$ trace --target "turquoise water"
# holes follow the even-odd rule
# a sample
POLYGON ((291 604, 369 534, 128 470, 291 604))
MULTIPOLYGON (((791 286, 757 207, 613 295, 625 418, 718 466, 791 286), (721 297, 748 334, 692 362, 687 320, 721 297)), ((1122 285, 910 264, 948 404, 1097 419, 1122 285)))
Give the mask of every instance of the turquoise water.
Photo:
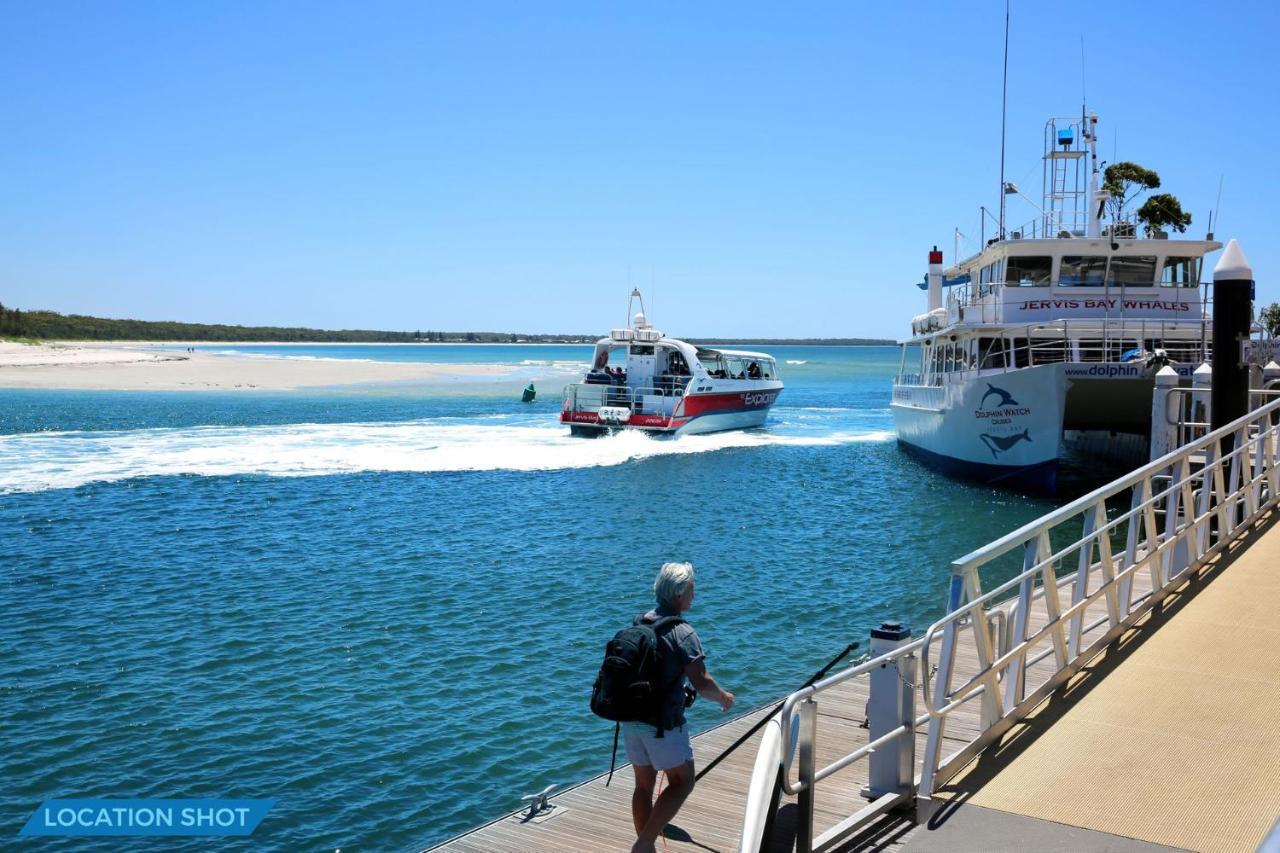
MULTIPOLYGON (((892 349, 764 347, 778 358, 787 387, 764 430, 663 441, 629 433, 599 440, 570 439, 556 421, 560 385, 588 360, 590 347, 252 347, 257 355, 507 363, 509 374, 448 389, 405 384, 284 394, 0 391, 0 598, 0 713, 6 740, 0 755, 0 833, 14 834, 46 797, 274 797, 279 801, 251 841, 269 847, 408 849, 429 844, 520 806, 519 796, 553 783, 566 785, 607 769, 612 728, 587 710, 590 686, 605 639, 650 603, 653 573, 667 559, 693 560, 700 592, 691 619, 704 639, 710 669, 747 710, 789 691, 848 642, 889 616, 921 628, 943 611, 949 561, 1048 509, 1044 502, 947 480, 900 453, 892 439, 888 387, 898 359, 892 349), (518 390, 531 377, 542 391, 532 406, 518 403, 518 390)), ((721 721, 718 708, 698 701, 689 720, 699 730, 721 721)))

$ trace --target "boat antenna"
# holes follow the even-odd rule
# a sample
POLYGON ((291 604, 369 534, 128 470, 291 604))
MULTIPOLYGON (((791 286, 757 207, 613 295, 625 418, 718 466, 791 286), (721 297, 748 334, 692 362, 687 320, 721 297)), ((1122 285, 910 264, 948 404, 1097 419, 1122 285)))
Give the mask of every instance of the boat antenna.
POLYGON ((1220 220, 1220 206, 1222 189, 1225 173, 1221 173, 1220 178, 1219 185, 1215 207, 1211 212, 1208 232, 1211 236, 1214 232, 1215 216, 1220 220))
POLYGON ((1004 235, 1005 203, 1005 155, 1006 133, 1007 97, 1007 75, 1009 32, 1009 0, 1006 0, 1006 11, 1004 53, 1004 65, 1002 85, 1001 157, 1000 166, 1000 212, 998 226, 998 238, 1003 239, 1004 235))
POLYGON ((1080 37, 1081 51, 1081 73, 1082 95, 1082 116, 1087 115, 1087 92, 1085 74, 1086 70, 1085 53, 1085 40, 1082 32, 1080 37))
POLYGON ((629 296, 627 311, 627 319, 624 328, 631 328, 633 321, 632 308, 634 300, 638 299, 640 303, 640 309, 641 313, 645 314, 647 321, 647 315, 642 295, 639 289, 633 287, 629 296))

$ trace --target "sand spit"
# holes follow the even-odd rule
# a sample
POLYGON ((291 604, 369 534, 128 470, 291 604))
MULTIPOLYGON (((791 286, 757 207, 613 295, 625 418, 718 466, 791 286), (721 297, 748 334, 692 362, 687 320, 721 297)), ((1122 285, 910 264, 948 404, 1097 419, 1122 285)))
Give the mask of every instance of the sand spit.
POLYGON ((432 364, 396 362, 249 357, 199 351, 191 352, 149 349, 139 346, 64 344, 57 343, 28 345, 0 341, 0 388, 169 391, 198 390, 288 390, 333 386, 401 382, 445 382, 489 377, 498 378, 510 372, 510 366, 487 364, 432 364))

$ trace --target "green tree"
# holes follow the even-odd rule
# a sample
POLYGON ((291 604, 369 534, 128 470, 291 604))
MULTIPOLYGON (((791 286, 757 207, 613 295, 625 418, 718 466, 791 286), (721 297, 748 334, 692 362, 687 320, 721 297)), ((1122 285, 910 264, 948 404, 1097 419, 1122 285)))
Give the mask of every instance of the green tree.
POLYGON ((1280 338, 1280 304, 1272 303, 1263 308, 1259 314, 1259 321, 1272 338, 1280 338))
POLYGON ((1179 200, 1171 194, 1161 193, 1149 197, 1137 211, 1137 216, 1145 225, 1147 236, 1153 236, 1167 226, 1180 233, 1185 232, 1192 220, 1191 214, 1182 210, 1179 200))
POLYGON ((1107 166, 1104 175, 1103 189, 1111 195, 1107 203, 1112 215, 1113 222, 1119 222, 1122 218, 1125 206, 1134 201, 1145 192, 1160 187, 1161 182, 1157 173, 1133 162, 1125 161, 1107 166))

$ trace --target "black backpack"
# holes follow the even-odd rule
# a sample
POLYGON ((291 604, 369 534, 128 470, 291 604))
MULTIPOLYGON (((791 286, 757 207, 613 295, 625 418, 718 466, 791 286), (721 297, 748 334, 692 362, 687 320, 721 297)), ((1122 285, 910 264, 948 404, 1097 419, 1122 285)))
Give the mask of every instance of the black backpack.
POLYGON ((635 617, 632 625, 618 632, 606 645, 605 656, 593 686, 590 706, 593 713, 616 723, 610 781, 613 772, 620 722, 643 722, 655 725, 656 737, 663 737, 663 702, 667 685, 663 681, 659 635, 686 620, 676 616, 662 617, 648 624, 642 615, 635 617))

